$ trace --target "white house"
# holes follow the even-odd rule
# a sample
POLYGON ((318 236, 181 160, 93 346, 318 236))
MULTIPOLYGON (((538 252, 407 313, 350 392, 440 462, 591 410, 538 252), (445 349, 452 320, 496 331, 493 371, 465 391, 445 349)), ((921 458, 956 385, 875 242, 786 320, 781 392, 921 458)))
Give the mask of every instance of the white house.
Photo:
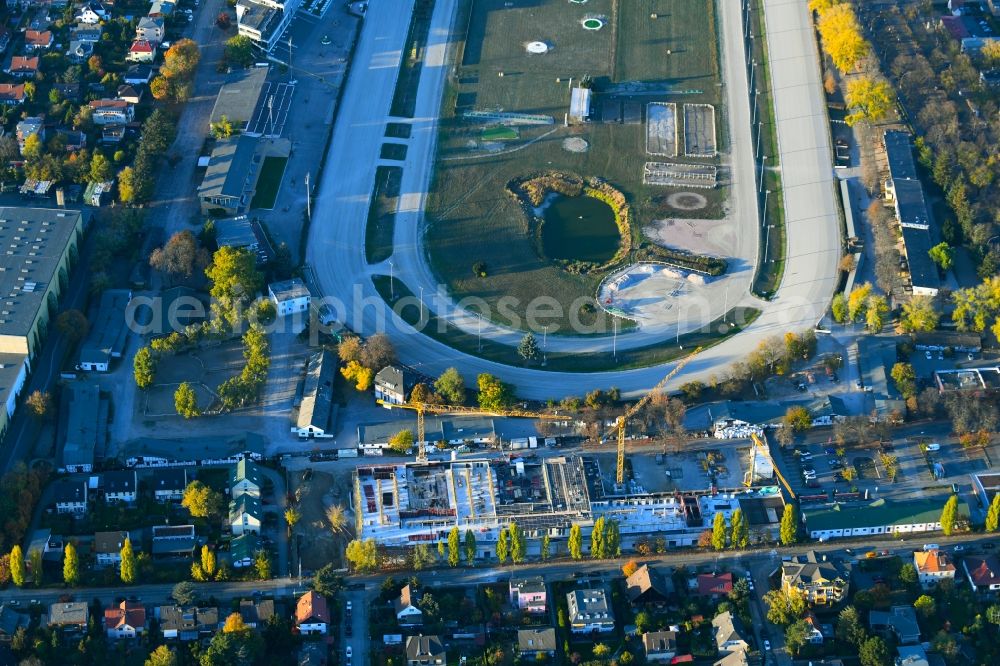
POLYGON ((81 8, 75 16, 75 20, 80 23, 91 25, 95 25, 108 18, 109 15, 107 10, 100 2, 91 2, 81 8))
POLYGON ((53 492, 54 499, 58 514, 72 514, 81 515, 86 513, 87 507, 88 494, 87 483, 84 481, 76 481, 64 480, 56 485, 53 492))
POLYGON ((134 117, 134 106, 123 100, 113 99, 102 99, 90 101, 89 105, 92 111, 92 119, 95 125, 121 124, 126 124, 132 121, 134 117))
POLYGON ((602 589, 580 589, 567 593, 567 600, 571 629, 572 633, 605 633, 615 631, 615 618, 606 592, 602 589))
POLYGON ((260 534, 263 515, 260 500, 254 497, 245 494, 230 502, 229 513, 229 523, 232 534, 237 536, 249 533, 260 534))
POLYGON ((116 639, 134 638, 145 630, 146 612, 141 603, 126 600, 121 602, 118 607, 105 610, 104 618, 106 633, 109 638, 116 639))
POLYGON ((154 43, 144 40, 135 40, 130 47, 126 58, 129 62, 140 63, 152 63, 155 58, 156 49, 154 43))
POLYGON ((109 502, 117 502, 134 503, 137 498, 137 475, 135 470, 123 470, 119 471, 109 471, 104 473, 102 479, 102 484, 105 500, 109 502))
POLYGON ((155 500, 159 502, 173 501, 178 502, 182 500, 184 491, 188 484, 187 470, 183 468, 162 468, 154 470, 147 483, 152 488, 155 500))
POLYGON ((935 549, 924 551, 917 551, 913 553, 914 565, 917 571, 920 584, 926 589, 936 586, 941 580, 955 580, 956 567, 946 553, 935 549))
POLYGON ((243 495, 248 495, 259 500, 261 495, 262 481, 262 475, 259 466, 252 460, 248 458, 243 458, 233 467, 230 475, 229 484, 231 496, 234 500, 243 495))
POLYGON ((96 564, 101 567, 110 566, 117 566, 121 561, 120 552, 124 545, 125 540, 128 538, 128 533, 124 531, 109 531, 105 532, 95 532, 93 546, 96 564))
POLYGON ((289 280, 273 283, 268 286, 269 297, 274 303, 279 317, 298 312, 308 312, 311 300, 310 292, 302 280, 297 277, 289 280))
POLYGON ((393 605, 397 620, 400 625, 404 625, 413 626, 422 624, 423 616, 421 609, 417 605, 418 600, 415 593, 410 585, 406 585, 402 589, 399 597, 393 601, 393 605))
POLYGON ((158 43, 162 42, 165 31, 163 17, 156 17, 146 16, 139 19, 136 29, 135 39, 158 43))
POLYGON ((295 618, 300 634, 305 635, 313 634, 326 635, 330 617, 325 597, 313 591, 309 591, 302 595, 297 602, 295 618))

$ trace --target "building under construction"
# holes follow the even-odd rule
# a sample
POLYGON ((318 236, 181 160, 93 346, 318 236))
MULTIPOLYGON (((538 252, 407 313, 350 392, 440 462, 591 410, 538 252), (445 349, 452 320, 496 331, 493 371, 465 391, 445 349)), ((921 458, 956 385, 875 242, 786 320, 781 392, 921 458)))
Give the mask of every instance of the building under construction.
POLYGON ((776 487, 724 492, 655 493, 622 491, 608 485, 596 458, 585 456, 521 457, 511 456, 500 458, 358 466, 355 476, 355 512, 359 538, 372 538, 385 547, 402 547, 445 540, 453 526, 461 531, 472 530, 477 539, 478 557, 493 557, 498 532, 515 521, 527 535, 529 555, 538 553, 542 536, 549 535, 553 553, 563 550, 572 524, 580 525, 587 545, 591 526, 601 516, 618 521, 624 549, 647 537, 662 537, 665 547, 694 546, 702 532, 710 527, 716 513, 723 513, 728 520, 738 507, 750 518, 751 536, 771 537, 780 520, 784 502, 776 487))

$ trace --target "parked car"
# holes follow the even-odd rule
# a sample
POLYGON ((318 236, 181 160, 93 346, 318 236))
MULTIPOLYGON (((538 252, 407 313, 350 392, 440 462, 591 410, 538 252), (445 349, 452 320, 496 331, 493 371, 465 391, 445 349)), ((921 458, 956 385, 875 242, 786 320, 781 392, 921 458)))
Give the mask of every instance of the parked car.
POLYGON ((765 639, 763 642, 764 651, 768 653, 771 649, 771 646, 769 640, 765 639))
POLYGON ((927 445, 927 451, 934 452, 939 451, 941 447, 942 446, 938 443, 934 442, 927 445))

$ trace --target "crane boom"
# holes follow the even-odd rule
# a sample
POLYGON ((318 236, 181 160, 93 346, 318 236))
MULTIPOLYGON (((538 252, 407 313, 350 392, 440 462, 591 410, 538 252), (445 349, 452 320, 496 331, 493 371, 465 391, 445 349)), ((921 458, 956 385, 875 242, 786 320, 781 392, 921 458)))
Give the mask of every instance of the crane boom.
POLYGON ((496 416, 553 420, 565 420, 570 417, 566 415, 540 413, 527 410, 488 410, 473 407, 422 403, 392 403, 382 400, 376 400, 379 404, 387 408, 399 408, 417 411, 417 462, 427 462, 427 454, 425 444, 425 413, 457 413, 471 415, 496 416))
POLYGON ((618 485, 622 485, 624 481, 625 441, 625 429, 627 421, 646 405, 654 396, 658 394, 669 381, 675 377, 692 358, 700 352, 702 348, 698 347, 690 354, 678 362, 676 366, 639 400, 622 415, 618 417, 616 424, 617 434, 617 458, 616 481, 618 485))

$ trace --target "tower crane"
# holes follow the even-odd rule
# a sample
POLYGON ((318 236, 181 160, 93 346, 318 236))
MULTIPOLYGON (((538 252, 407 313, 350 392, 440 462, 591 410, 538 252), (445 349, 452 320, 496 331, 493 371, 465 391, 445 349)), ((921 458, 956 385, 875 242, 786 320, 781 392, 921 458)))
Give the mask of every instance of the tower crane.
POLYGON ((699 346, 691 354, 680 360, 674 368, 639 400, 622 415, 618 417, 614 427, 617 431, 617 466, 616 481, 619 486, 624 483, 625 439, 626 422, 645 406, 654 396, 658 394, 667 383, 682 370, 685 365, 703 349, 699 346))
POLYGON ((752 431, 751 436, 752 444, 751 453, 750 469, 743 484, 748 488, 752 486, 754 477, 756 472, 756 457, 758 452, 765 457, 772 467, 776 478, 782 485, 792 499, 796 498, 795 492, 782 473, 771 455, 769 447, 763 436, 752 431))
POLYGON ((481 408, 451 405, 443 405, 423 403, 392 403, 382 400, 376 402, 387 408, 399 408, 417 411, 417 462, 427 462, 427 455, 425 441, 425 413, 456 413, 468 415, 496 416, 553 420, 566 420, 571 417, 565 415, 540 413, 526 410, 486 410, 481 408))

